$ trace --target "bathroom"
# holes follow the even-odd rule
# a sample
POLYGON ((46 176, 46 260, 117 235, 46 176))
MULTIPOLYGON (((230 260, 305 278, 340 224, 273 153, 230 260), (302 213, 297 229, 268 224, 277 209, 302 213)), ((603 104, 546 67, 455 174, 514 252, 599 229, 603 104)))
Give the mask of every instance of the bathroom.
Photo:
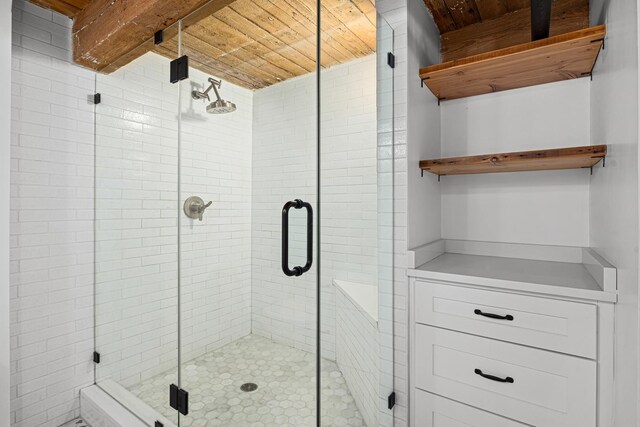
POLYGON ((2 111, 0 262, 0 427, 106 426, 325 426, 640 427, 640 343, 638 279, 639 7, 632 0, 190 0, 184 3, 150 0, 10 0, 1 12, 2 111))

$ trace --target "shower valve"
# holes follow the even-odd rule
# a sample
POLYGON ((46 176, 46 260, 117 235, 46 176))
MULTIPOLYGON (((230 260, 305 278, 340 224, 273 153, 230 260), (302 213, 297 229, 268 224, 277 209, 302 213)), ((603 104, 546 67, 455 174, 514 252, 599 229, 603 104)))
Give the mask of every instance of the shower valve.
POLYGON ((192 219, 197 219, 200 221, 202 221, 204 211, 213 203, 210 201, 205 205, 204 200, 197 196, 193 196, 186 199, 183 208, 184 212, 186 216, 192 219))

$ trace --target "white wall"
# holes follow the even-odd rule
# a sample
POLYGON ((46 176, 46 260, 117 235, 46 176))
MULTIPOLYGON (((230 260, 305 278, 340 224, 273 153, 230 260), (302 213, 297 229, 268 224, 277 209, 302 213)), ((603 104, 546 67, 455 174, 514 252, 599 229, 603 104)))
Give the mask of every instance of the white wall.
POLYGON ((207 115, 204 101, 191 100, 190 92, 196 87, 201 90, 208 76, 191 68, 190 79, 179 84, 169 84, 169 60, 149 52, 111 75, 97 75, 97 89, 102 95, 102 102, 96 108, 96 187, 96 344, 103 357, 97 371, 99 381, 110 377, 126 387, 165 370, 177 375, 178 215, 180 220, 181 268, 180 272, 182 360, 187 361, 250 333, 250 229, 252 92, 224 82, 221 94, 237 104, 238 110, 228 115, 207 115), (202 222, 187 218, 175 209, 189 196, 198 196, 213 203, 205 212, 202 222), (178 90, 182 87, 182 127, 178 135, 178 90), (178 191, 178 153, 180 149, 180 195, 178 191))
POLYGON ((594 71, 594 77, 591 88, 591 140, 595 143, 608 143, 609 149, 606 168, 595 169, 591 185, 590 218, 591 222, 590 233, 591 245, 610 262, 617 267, 619 300, 616 305, 615 392, 615 427, 638 425, 638 186, 638 6, 635 0, 596 0, 591 3, 591 24, 607 23, 606 48, 600 55, 594 71))
POLYGON ((418 70, 422 67, 440 62, 439 32, 423 1, 408 0, 408 58, 407 139, 407 192, 409 199, 407 213, 407 247, 412 248, 428 243, 441 237, 441 190, 437 181, 431 176, 422 177, 418 165, 420 160, 441 157, 441 110, 437 103, 437 99, 425 88, 421 88, 418 70))
POLYGON ((190 69, 189 81, 182 82, 181 168, 180 173, 180 206, 187 197, 198 196, 213 203, 206 211, 201 222, 181 216, 181 331, 182 357, 187 360, 218 348, 251 333, 251 216, 253 92, 224 81, 220 90, 222 97, 235 103, 238 109, 231 114, 217 115, 206 113, 205 102, 192 100, 190 93, 195 84, 202 90, 208 76, 198 70, 190 69))
POLYGON ((56 426, 79 415, 78 390, 93 382, 93 365, 91 361, 93 346, 93 108, 87 101, 87 95, 93 91, 94 73, 71 64, 70 19, 19 0, 14 3, 13 25, 11 143, 11 415, 14 426, 56 426))
POLYGON ((97 382, 110 378, 126 387, 170 367, 177 374, 177 199, 177 132, 178 86, 169 84, 167 77, 168 60, 149 53, 111 75, 96 75, 96 91, 101 93, 101 103, 96 106, 95 148, 96 152, 95 235, 95 307, 96 349, 101 355, 101 362, 96 371, 97 382))
MULTIPOLYGON (((589 190, 590 174, 588 170, 569 170, 520 173, 508 173, 462 176, 444 176, 439 184, 442 190, 442 238, 454 239, 574 246, 589 246, 589 190)), ((442 140, 442 157, 448 157, 586 145, 590 145, 590 80, 584 78, 550 84, 443 102, 441 106, 442 140)), ((438 181, 434 175, 425 174, 425 180, 438 181)))
MULTIPOLYGON (((316 328, 316 271, 315 266, 301 277, 285 277, 281 269, 281 209, 288 200, 301 199, 316 206, 316 156, 315 83, 314 76, 302 76, 266 88, 254 93, 253 150, 252 196, 251 200, 252 228, 252 332, 310 352, 315 352, 316 328)), ((306 264, 306 211, 291 209, 289 267, 306 264)), ((314 264, 317 256, 314 246, 314 264)))
MULTIPOLYGON (((0 408, 0 425, 9 425, 10 415, 10 353, 9 278, 9 247, 10 167, 10 123, 11 105, 9 97, 2 97, 0 101, 0 127, 2 131, 0 135, 0 155, 0 207, 0 267, 0 408)), ((0 59, 0 82, 3 82, 1 91, 8 94, 11 89, 11 61, 7 60, 11 55, 12 4, 8 1, 3 1, 0 6, 0 59)))
MULTIPOLYGON (((283 276, 280 265, 281 235, 281 210, 284 203, 297 197, 316 205, 316 169, 315 74, 309 74, 255 92, 254 96, 252 229, 253 251, 252 304, 253 332, 311 352, 315 351, 315 268, 297 279, 283 276)), ((322 277, 322 341, 323 356, 335 359, 335 294, 331 279, 340 279, 373 284, 377 283, 377 245, 376 82, 376 57, 373 55, 322 71, 322 277)), ((304 265, 306 252, 306 213, 291 209, 290 266, 304 265)))

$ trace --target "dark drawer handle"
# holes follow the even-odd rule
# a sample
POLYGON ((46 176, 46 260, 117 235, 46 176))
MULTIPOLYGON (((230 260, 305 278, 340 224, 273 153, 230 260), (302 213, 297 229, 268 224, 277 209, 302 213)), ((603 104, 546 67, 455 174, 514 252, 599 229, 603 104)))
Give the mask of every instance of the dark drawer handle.
POLYGON ((479 369, 475 369, 474 372, 478 375, 484 378, 494 381, 504 383, 514 383, 514 379, 511 377, 502 378, 487 374, 485 374, 479 369))
POLYGON ((503 320, 514 321, 514 316, 510 315, 503 316, 491 313, 485 313, 483 312, 479 309, 475 309, 474 312, 477 316, 478 315, 494 319, 503 320))

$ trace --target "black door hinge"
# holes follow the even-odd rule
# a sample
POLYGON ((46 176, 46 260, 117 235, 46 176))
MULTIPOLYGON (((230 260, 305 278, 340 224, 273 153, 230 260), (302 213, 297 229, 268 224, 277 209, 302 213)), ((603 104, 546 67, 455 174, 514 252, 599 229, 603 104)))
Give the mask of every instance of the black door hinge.
POLYGON ((170 384, 170 406, 175 409, 183 415, 188 415, 188 392, 179 388, 174 384, 170 384))
POLYGON ((100 353, 99 353, 95 351, 93 353, 93 362, 97 364, 101 363, 100 362, 100 353))
POLYGON ((101 101, 101 95, 100 93, 96 93, 94 94, 89 96, 91 102, 95 105, 99 104, 101 101))
POLYGON ((396 62, 395 56, 392 52, 388 52, 387 62, 388 64, 391 68, 395 68, 396 62))
POLYGON ((163 43, 164 39, 164 37, 163 30, 159 30, 154 33, 154 44, 157 45, 163 43))
POLYGON ((188 78, 189 71, 188 68, 188 57, 189 56, 185 55, 170 62, 170 82, 174 83, 188 78))
POLYGON ((163 423, 162 423, 159 421, 155 421, 154 427, 164 427, 163 423))
POLYGON ((396 394, 397 393, 393 392, 388 396, 388 409, 392 409, 395 405, 396 401, 396 394))

